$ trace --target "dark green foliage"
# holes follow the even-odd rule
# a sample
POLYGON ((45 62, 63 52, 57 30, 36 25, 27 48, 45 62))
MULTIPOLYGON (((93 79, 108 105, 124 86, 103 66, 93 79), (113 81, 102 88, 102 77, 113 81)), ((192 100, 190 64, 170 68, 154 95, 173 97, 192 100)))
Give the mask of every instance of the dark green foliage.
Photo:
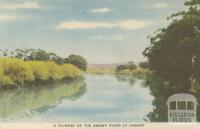
POLYGON ((65 59, 65 63, 68 63, 72 64, 76 66, 82 70, 86 71, 87 67, 87 62, 82 56, 78 55, 70 55, 69 57, 65 59))
POLYGON ((150 62, 145 61, 147 62, 141 62, 139 63, 139 67, 142 68, 147 69, 145 68, 150 68, 149 63, 150 62))
POLYGON ((53 61, 58 64, 60 64, 69 63, 74 65, 80 68, 80 69, 85 71, 87 68, 87 61, 82 56, 78 55, 70 55, 69 57, 65 58, 63 58, 59 56, 52 52, 48 52, 44 50, 38 49, 17 49, 13 51, 9 52, 6 48, 6 50, 1 50, 0 48, 0 57, 6 57, 22 59, 26 61, 30 60, 37 61, 53 61))
POLYGON ((137 68, 137 66, 133 63, 135 62, 131 62, 131 61, 127 63, 127 67, 129 70, 133 70, 137 68))
MULTIPOLYGON (((145 82, 145 86, 149 88, 154 98, 153 104, 154 108, 152 112, 147 115, 148 119, 153 122, 167 122, 167 110, 165 102, 170 95, 183 92, 194 94, 196 97, 198 102, 200 102, 200 91, 195 89, 195 91, 191 90, 191 87, 195 84, 199 90, 200 86, 200 7, 199 9, 200 4, 200 0, 190 0, 184 3, 188 6, 188 10, 176 13, 171 15, 168 19, 173 19, 172 23, 168 26, 159 30, 156 34, 150 37, 151 44, 143 53, 147 58, 149 62, 149 67, 155 72, 147 77, 145 82)), ((199 113, 200 115, 199 105, 197 108, 197 120, 200 120, 199 113)))
POLYGON ((153 111, 149 113, 148 112, 147 118, 152 122, 167 122, 167 109, 166 102, 168 97, 173 94, 179 91, 180 90, 175 88, 177 87, 171 87, 169 84, 169 82, 165 82, 164 79, 154 74, 149 74, 145 79, 144 86, 149 88, 150 90, 151 95, 154 96, 154 100, 153 100, 152 104, 154 107, 153 111))
POLYGON ((51 60, 50 59, 50 54, 43 50, 40 49, 36 50, 35 50, 31 52, 29 56, 28 55, 26 59, 29 60, 45 61, 51 60))
POLYGON ((117 72, 118 72, 122 70, 133 70, 137 68, 137 66, 132 62, 127 62, 129 63, 117 66, 116 71, 117 72))
POLYGON ((119 65, 116 69, 116 71, 119 71, 127 69, 127 66, 125 65, 119 65))
POLYGON ((194 80, 198 80, 199 84, 200 82, 200 53, 200 10, 196 7, 200 4, 199 0, 191 0, 187 2, 186 1, 185 5, 189 6, 189 10, 187 12, 177 13, 171 16, 175 18, 172 23, 167 27, 162 29, 155 35, 150 37, 151 45, 145 50, 143 54, 147 57, 150 64, 150 68, 155 71, 156 74, 162 77, 165 81, 169 81, 171 86, 179 87, 180 91, 189 91, 191 87, 191 82, 194 80))
MULTIPOLYGON (((166 119, 168 118, 166 102, 169 96, 178 93, 180 93, 180 89, 179 87, 171 86, 169 82, 165 81, 166 80, 155 74, 150 74, 145 78, 144 85, 144 86, 149 88, 150 90, 151 95, 155 98, 154 99, 152 103, 153 107, 154 107, 152 112, 148 113, 147 116, 148 120, 149 120, 152 122, 165 122, 169 121, 166 119)), ((191 92, 189 93, 194 95, 197 99, 198 103, 200 103, 200 93, 198 89, 198 94, 195 94, 191 92)), ((197 106, 197 120, 199 123, 200 119, 200 106, 197 106)))

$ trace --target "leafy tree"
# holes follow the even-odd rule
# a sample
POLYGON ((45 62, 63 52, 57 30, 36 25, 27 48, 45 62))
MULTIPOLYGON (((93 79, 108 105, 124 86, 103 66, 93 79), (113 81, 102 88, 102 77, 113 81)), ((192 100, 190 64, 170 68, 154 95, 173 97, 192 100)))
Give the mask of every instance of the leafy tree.
POLYGON ((40 49, 16 49, 13 51, 9 51, 6 49, 4 50, 0 49, 0 56, 3 57, 15 58, 22 59, 26 61, 52 61, 58 64, 62 64, 67 63, 68 65, 68 63, 72 64, 85 71, 87 68, 87 61, 82 56, 78 55, 71 55, 67 58, 63 58, 59 56, 52 52, 48 52, 44 50, 40 49))
POLYGON ((26 60, 30 60, 45 61, 51 61, 49 60, 56 62, 58 64, 64 64, 64 59, 61 57, 60 57, 54 53, 52 52, 48 52, 44 50, 38 49, 17 49, 15 50, 10 52, 9 54, 10 56, 8 57, 13 57, 26 60))
POLYGON ((39 49, 37 50, 35 50, 31 52, 27 59, 30 60, 35 60, 42 61, 46 61, 50 60, 50 56, 49 55, 46 51, 39 49))
MULTIPOLYGON (((179 92, 191 92, 191 85, 196 84, 200 85, 200 7, 200 0, 190 0, 185 2, 185 4, 188 8, 188 10, 179 12, 171 15, 168 19, 173 21, 165 28, 159 29, 154 35, 150 37, 151 44, 143 53, 147 58, 149 62, 149 67, 155 72, 146 78, 145 85, 150 89, 151 93, 154 97, 153 105, 154 107, 153 111, 147 115, 150 121, 157 122, 161 121, 163 122, 167 121, 167 109, 165 103, 168 97, 173 94, 179 92)), ((198 101, 200 101, 200 95, 198 90, 196 96, 198 101)), ((199 110, 197 110, 197 114, 200 114, 199 110)), ((199 122, 200 117, 197 117, 199 122)))
POLYGON ((148 87, 150 89, 150 93, 154 98, 154 100, 152 102, 152 106, 154 107, 152 111, 147 114, 147 119, 145 120, 148 120, 152 122, 167 122, 167 109, 166 102, 168 97, 173 94, 176 93, 176 89, 169 85, 169 82, 164 81, 163 78, 159 77, 153 73, 154 74, 149 74, 145 79, 143 86, 146 87, 148 87))
POLYGON ((189 10, 176 13, 171 15, 168 19, 173 19, 170 25, 157 31, 154 35, 150 37, 151 44, 143 53, 147 58, 149 62, 151 69, 155 71, 155 74, 161 77, 166 81, 169 81, 171 87, 175 87, 180 91, 189 91, 191 87, 191 82, 196 81, 200 84, 200 10, 199 8, 200 4, 200 0, 190 0, 185 3, 189 10))
POLYGON ((143 69, 149 68, 149 62, 145 61, 147 62, 140 62, 139 65, 140 68, 145 68, 143 69))
POLYGON ((116 71, 117 72, 124 70, 133 70, 137 68, 137 66, 133 63, 135 62, 130 62, 132 61, 128 62, 127 64, 124 64, 117 66, 116 71))
POLYGON ((129 70, 133 70, 137 68, 137 66, 133 63, 135 62, 131 62, 131 61, 127 63, 127 67, 129 70))
POLYGON ((70 55, 69 57, 65 59, 65 63, 68 63, 72 64, 76 66, 82 70, 86 71, 87 67, 87 62, 82 56, 78 55, 70 55))
POLYGON ((123 70, 127 69, 127 66, 125 65, 121 65, 117 66, 116 70, 117 72, 123 70))

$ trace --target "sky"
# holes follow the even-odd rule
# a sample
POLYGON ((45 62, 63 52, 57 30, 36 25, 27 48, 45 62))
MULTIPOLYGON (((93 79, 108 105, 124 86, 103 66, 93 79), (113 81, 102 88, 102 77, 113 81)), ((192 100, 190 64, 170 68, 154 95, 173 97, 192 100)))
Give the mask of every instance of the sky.
POLYGON ((180 11, 185 9, 184 4, 184 0, 0 0, 0 48, 3 49, 32 48, 38 48, 54 52, 62 57, 66 57, 71 54, 76 54, 81 55, 86 58, 89 63, 94 64, 119 63, 133 61, 137 63, 146 59, 142 54, 143 50, 148 47, 150 43, 147 37, 160 28, 165 27, 170 22, 165 19, 175 12, 180 11))

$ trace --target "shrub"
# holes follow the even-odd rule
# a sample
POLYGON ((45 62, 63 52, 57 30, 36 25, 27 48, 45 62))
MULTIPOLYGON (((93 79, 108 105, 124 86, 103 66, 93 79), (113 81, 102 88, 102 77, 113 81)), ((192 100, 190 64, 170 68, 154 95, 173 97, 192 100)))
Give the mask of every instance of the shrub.
POLYGON ((1 66, 0 71, 0 79, 1 85, 13 85, 14 83, 9 76, 4 76, 4 72, 1 66))
POLYGON ((89 67, 87 70, 88 75, 89 74, 93 74, 102 75, 107 73, 107 70, 105 68, 101 68, 89 67))
POLYGON ((54 62, 52 61, 48 61, 45 63, 49 73, 49 78, 55 80, 62 79, 64 77, 61 67, 54 62))
POLYGON ((80 76, 82 74, 81 70, 77 67, 71 64, 64 64, 63 66, 62 64, 63 73, 65 77, 67 77, 80 76))
POLYGON ((33 71, 32 73, 32 68, 26 63, 22 60, 17 59, 3 58, 4 59, 0 59, 0 65, 3 70, 3 76, 5 76, 1 79, 5 81, 5 82, 9 82, 11 83, 10 79, 16 84, 24 84, 26 80, 27 81, 32 81, 34 80, 33 71))
POLYGON ((39 61, 31 61, 27 62, 29 63, 32 69, 34 77, 35 77, 35 80, 43 80, 44 81, 49 79, 49 72, 47 67, 46 66, 45 62, 39 61))
POLYGON ((65 63, 69 63, 76 66, 77 67, 84 71, 86 71, 87 67, 87 63, 86 58, 85 60, 82 56, 78 55, 70 55, 69 57, 65 59, 65 63))
POLYGON ((53 80, 58 80, 69 77, 73 77, 80 76, 82 72, 81 71, 80 69, 73 65, 69 64, 59 65, 52 61, 25 61, 20 59, 10 58, 0 58, 0 85, 22 85, 28 82, 32 82, 40 80, 44 81, 53 80))

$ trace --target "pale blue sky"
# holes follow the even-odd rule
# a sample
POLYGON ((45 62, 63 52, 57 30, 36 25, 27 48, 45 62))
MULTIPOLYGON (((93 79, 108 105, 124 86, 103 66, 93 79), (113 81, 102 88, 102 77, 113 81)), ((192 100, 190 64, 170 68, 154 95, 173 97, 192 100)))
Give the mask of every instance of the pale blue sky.
POLYGON ((0 48, 7 48, 11 49, 20 48, 39 48, 54 52, 61 56, 67 56, 70 54, 79 54, 87 58, 89 63, 114 63, 132 61, 138 62, 145 60, 141 52, 150 44, 148 38, 146 37, 167 24, 166 17, 172 13, 184 9, 184 0, 0 0, 0 48))

